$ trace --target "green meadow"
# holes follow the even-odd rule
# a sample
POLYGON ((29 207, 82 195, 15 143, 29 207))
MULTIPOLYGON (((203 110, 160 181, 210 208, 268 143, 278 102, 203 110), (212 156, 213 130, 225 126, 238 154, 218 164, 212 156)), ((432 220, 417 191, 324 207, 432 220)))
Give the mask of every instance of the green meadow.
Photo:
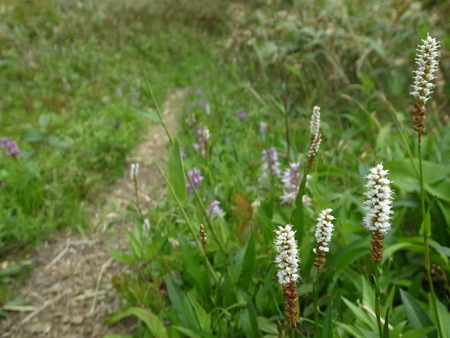
MULTIPOLYGON (((0 6, 0 137, 4 138, 0 152, 0 256, 22 258, 60 227, 89 232, 87 209, 99 203, 98 197, 115 179, 129 174, 124 159, 143 137, 149 124, 167 130, 160 107, 173 91, 182 90, 185 94, 177 113, 178 133, 169 135, 168 163, 155 163, 167 188, 155 209, 136 208, 137 201, 129 200, 136 230, 122 234, 129 245, 128 252, 111 251, 111 256, 129 266, 128 272, 117 274, 111 282, 126 305, 108 318, 108 324, 133 316, 138 323, 132 337, 449 337, 450 211, 450 126, 448 117, 450 90, 450 5, 444 1, 229 1, 201 0, 65 1, 59 0, 21 1, 3 0, 0 6), (332 229, 331 240, 325 242, 325 231, 332 229)), ((136 187, 142 178, 132 175, 136 187)), ((5 272, 0 278, 12 280, 5 272)))

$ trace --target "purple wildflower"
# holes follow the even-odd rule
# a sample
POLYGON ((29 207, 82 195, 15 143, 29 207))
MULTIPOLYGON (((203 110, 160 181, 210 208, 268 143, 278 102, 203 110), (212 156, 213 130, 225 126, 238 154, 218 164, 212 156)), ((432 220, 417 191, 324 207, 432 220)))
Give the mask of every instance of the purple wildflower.
POLYGON ((290 167, 286 169, 283 173, 282 179, 283 185, 283 194, 281 197, 282 203, 291 204, 295 201, 300 185, 302 177, 299 171, 300 164, 298 162, 294 163, 290 163, 290 167))
POLYGON ((187 156, 185 150, 185 148, 184 147, 180 147, 180 151, 181 155, 182 158, 186 158, 187 156))
POLYGON ((115 95, 118 97, 121 97, 123 93, 122 94, 122 89, 119 87, 117 87, 115 91, 115 95))
POLYGON ((262 177, 265 178, 273 176, 278 176, 280 173, 278 158, 278 154, 277 150, 273 147, 270 148, 262 151, 263 159, 263 173, 262 177))
POLYGON ((188 175, 190 179, 192 182, 193 186, 191 186, 191 185, 188 179, 187 178, 186 186, 190 194, 191 193, 192 195, 194 187, 195 188, 198 188, 200 184, 204 178, 201 175, 200 170, 196 169, 195 169, 188 171, 188 175))
POLYGON ((216 200, 213 200, 208 206, 209 213, 211 218, 214 219, 216 218, 225 216, 225 213, 220 206, 221 202, 216 200))
POLYGON ((236 112, 237 116, 242 120, 246 120, 248 118, 248 114, 244 112, 240 107, 236 112))
POLYGON ((210 132, 208 128, 209 127, 204 126, 203 127, 197 128, 195 132, 197 136, 198 142, 198 143, 193 144, 194 149, 200 151, 201 155, 205 157, 207 155, 208 149, 208 141, 210 137, 210 132))
POLYGON ((7 151, 7 155, 10 156, 17 156, 20 152, 20 151, 16 142, 15 141, 11 141, 8 137, 1 137, 0 140, 1 144, 1 148, 5 148, 7 151))

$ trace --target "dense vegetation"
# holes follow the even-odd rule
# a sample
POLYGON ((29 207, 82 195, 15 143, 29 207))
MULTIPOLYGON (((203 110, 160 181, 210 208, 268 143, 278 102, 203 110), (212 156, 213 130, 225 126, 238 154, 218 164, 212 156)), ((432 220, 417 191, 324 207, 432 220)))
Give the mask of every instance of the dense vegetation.
MULTIPOLYGON (((2 225, 3 252, 42 235, 42 228, 85 224, 80 205, 90 202, 103 184, 121 173, 126 152, 137 142, 142 119, 131 108, 157 108, 144 87, 143 69, 159 102, 175 87, 188 88, 178 135, 171 135, 168 171, 161 174, 169 190, 157 208, 136 213, 136 232, 128 233, 130 252, 111 252, 116 258, 132 266, 129 273, 116 276, 111 283, 130 305, 110 318, 112 322, 131 315, 141 319, 135 335, 142 337, 280 336, 431 337, 448 336, 450 255, 449 138, 448 110, 450 93, 448 51, 450 44, 449 5, 445 3, 324 1, 254 1, 246 4, 199 1, 133 1, 123 5, 110 3, 73 5, 51 0, 20 6, 11 1, 2 7, 2 67, 0 85, 5 98, 1 102, 1 134, 19 143, 20 155, 2 155, 2 225), (385 238, 381 262, 371 262, 371 233, 363 227, 366 175, 381 162, 394 190, 391 227, 385 238), (441 57, 434 92, 427 106, 426 129, 420 149, 413 126, 411 86, 417 46, 428 32, 440 42, 441 57), (299 305, 294 316, 298 327, 292 330, 285 314, 282 288, 277 281, 275 230, 292 222, 299 248, 300 277, 296 283, 299 305), (320 211, 331 207, 335 228, 324 265, 319 271, 315 265, 315 227, 320 211), (315 105, 320 106, 322 142, 306 185, 311 115, 315 105), (294 198, 287 195, 284 173, 297 172, 294 198), (278 153, 278 170, 263 165, 268 153, 278 153)), ((155 123, 165 124, 156 110, 146 115, 155 123)))

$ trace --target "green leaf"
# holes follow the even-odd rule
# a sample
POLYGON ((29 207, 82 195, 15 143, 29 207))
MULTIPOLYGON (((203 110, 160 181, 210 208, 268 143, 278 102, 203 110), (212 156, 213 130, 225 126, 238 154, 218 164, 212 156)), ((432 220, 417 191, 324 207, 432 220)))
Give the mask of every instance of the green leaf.
POLYGON ((259 316, 257 318, 257 322, 259 327, 262 332, 275 335, 278 335, 278 327, 276 323, 269 320, 268 318, 259 316))
POLYGON ((323 325, 322 337, 333 337, 332 331, 333 333, 332 316, 332 307, 333 303, 334 302, 330 301, 327 306, 327 308, 323 325))
POLYGON ((303 197, 306 192, 306 180, 302 180, 299 189, 299 191, 296 197, 295 203, 295 207, 292 213, 290 221, 296 231, 295 237, 298 243, 298 247, 302 247, 302 243, 305 232, 304 215, 303 197))
POLYGON ((422 252, 423 250, 423 245, 411 243, 409 242, 400 242, 402 243, 397 243, 387 246, 383 251, 383 262, 387 260, 396 252, 402 250, 412 251, 417 252, 422 252))
POLYGON ((134 109, 136 112, 144 116, 154 122, 158 124, 162 124, 163 122, 161 119, 160 115, 152 109, 146 110, 142 110, 134 109))
POLYGON ((106 249, 111 256, 117 260, 121 262, 129 265, 133 265, 137 264, 138 260, 137 257, 133 257, 122 252, 121 251, 110 248, 108 248, 106 249))
POLYGON ((152 259, 155 255, 159 253, 163 245, 167 240, 168 239, 164 236, 165 237, 158 237, 156 240, 152 241, 145 246, 143 250, 143 258, 148 261, 152 259))
POLYGON ((202 338, 202 337, 191 330, 185 327, 177 326, 173 326, 173 328, 182 333, 188 337, 195 338, 202 338))
POLYGON ((118 321, 126 317, 133 316, 137 317, 140 320, 145 323, 148 328, 154 337, 161 338, 169 337, 168 336, 165 326, 157 316, 149 310, 142 308, 136 307, 132 307, 113 315, 108 318, 108 323, 113 323, 118 321))
POLYGON ((142 251, 141 253, 142 244, 136 236, 132 233, 128 231, 126 231, 126 233, 128 240, 130 244, 131 249, 132 257, 140 258, 142 251))
POLYGON ((178 287, 175 283, 173 277, 169 276, 165 278, 166 282, 167 290, 169 298, 171 302, 172 306, 177 314, 177 315, 184 326, 189 326, 189 325, 185 312, 185 308, 183 304, 183 300, 185 296, 178 288, 178 287))
MULTIPOLYGON (((404 338, 422 338, 428 336, 426 335, 432 332, 435 332, 435 327, 427 327, 425 328, 408 331, 402 334, 401 337, 404 338)), ((427 335, 430 337, 436 337, 436 335, 427 335)))
POLYGON ((244 290, 247 290, 252 280, 253 272, 254 271, 256 254, 255 249, 255 237, 253 233, 252 233, 249 238, 248 242, 247 242, 245 251, 243 264, 242 281, 242 286, 244 290))
POLYGON ((364 277, 365 276, 361 275, 362 293, 363 298, 362 303, 366 306, 371 309, 375 309, 375 294, 372 288, 369 283, 364 277))
POLYGON ((410 327, 414 329, 420 329, 428 327, 434 325, 426 312, 417 300, 414 298, 407 292, 401 289, 400 288, 400 293, 403 305, 404 305, 406 314, 409 322, 410 327))
POLYGON ((445 305, 441 303, 438 299, 436 299, 438 312, 440 320, 441 325, 443 328, 443 333, 444 337, 450 337, 450 313, 445 305), (444 325, 441 324, 445 323, 444 324, 444 325))
POLYGON ((171 148, 169 155, 167 174, 167 181, 171 188, 171 190, 169 186, 169 196, 173 197, 172 189, 180 202, 183 202, 186 198, 187 194, 187 190, 185 181, 184 168, 179 143, 176 138, 171 148))
POLYGON ((337 325, 343 329, 346 332, 356 338, 359 338, 364 337, 364 334, 360 331, 358 327, 355 327, 351 325, 346 324, 339 322, 337 322, 337 325))
POLYGON ((426 235, 427 237, 431 236, 431 221, 430 212, 433 205, 437 198, 435 195, 430 202, 424 215, 423 218, 422 224, 420 230, 420 235, 426 235))
POLYGON ((384 338, 388 338, 390 337, 389 328, 389 307, 386 312, 384 328, 384 332, 383 336, 384 338))
POLYGON ((22 138, 22 140, 25 141, 33 143, 38 143, 44 141, 46 138, 46 134, 40 131, 36 130, 29 130, 22 138))
POLYGON ((364 88, 371 89, 375 89, 376 86, 374 80, 369 76, 368 75, 361 72, 358 72, 357 75, 359 79, 363 85, 364 88))
POLYGON ((244 301, 248 304, 245 309, 241 310, 240 314, 240 318, 243 331, 246 337, 253 337, 258 338, 259 334, 258 323, 256 317, 256 312, 254 307, 253 302, 249 295, 242 289, 238 289, 237 297, 239 301, 244 301))
POLYGON ((376 318, 374 317, 369 316, 366 311, 359 307, 355 305, 344 297, 342 297, 343 300, 356 317, 359 320, 364 323, 370 328, 374 330, 374 331, 377 330, 376 318))
POLYGON ((188 298, 194 310, 199 322, 201 329, 206 332, 211 332, 211 327, 210 329, 211 321, 211 315, 205 311, 205 310, 196 299, 196 292, 193 291, 195 290, 191 290, 188 294, 188 298))

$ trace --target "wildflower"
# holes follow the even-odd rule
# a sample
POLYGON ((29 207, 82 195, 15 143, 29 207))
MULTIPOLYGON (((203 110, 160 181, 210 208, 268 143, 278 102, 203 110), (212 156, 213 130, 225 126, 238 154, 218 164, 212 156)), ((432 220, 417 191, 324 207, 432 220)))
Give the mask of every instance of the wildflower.
POLYGON ((115 91, 115 95, 118 97, 121 97, 123 93, 122 94, 122 89, 119 87, 117 87, 115 91))
POLYGON ((7 155, 10 156, 17 156, 20 152, 20 151, 16 142, 15 141, 11 141, 8 137, 1 137, 0 140, 1 144, 1 148, 5 148, 7 151, 7 155))
POLYGON ((130 169, 130 176, 131 180, 135 181, 138 175, 139 169, 139 163, 132 163, 130 169))
POLYGON ((283 194, 281 197, 282 203, 291 204, 295 201, 301 182, 302 176, 299 171, 300 164, 297 162, 295 163, 290 163, 290 167, 286 169, 283 173, 282 181, 284 189, 283 190, 283 194))
POLYGON ((185 150, 185 148, 184 147, 180 147, 180 151, 181 155, 182 158, 186 158, 187 156, 185 150))
POLYGON ((133 183, 136 201, 136 204, 139 211, 142 214, 140 207, 139 194, 139 189, 137 177, 138 177, 139 167, 139 163, 133 163, 132 165, 131 163, 130 173, 130 177, 133 183))
POLYGON ((215 200, 208 204, 208 206, 209 214, 212 219, 225 216, 225 213, 220 206, 221 202, 217 200, 215 200))
POLYGON ((265 122, 260 122, 259 125, 259 130, 261 134, 264 134, 266 131, 267 127, 267 123, 265 122))
POLYGON ((251 203, 252 210, 252 214, 255 215, 256 215, 256 214, 259 209, 261 202, 261 200, 260 199, 256 199, 255 201, 251 203))
POLYGON ((316 255, 314 264, 318 270, 324 262, 325 258, 325 253, 329 252, 329 248, 328 246, 331 239, 332 233, 334 227, 331 221, 335 219, 331 214, 332 209, 326 209, 321 212, 319 217, 317 221, 315 236, 316 237, 317 245, 313 250, 316 255))
POLYGON ((277 274, 279 282, 283 288, 283 293, 285 300, 285 306, 286 314, 290 321, 293 328, 296 328, 296 320, 299 314, 298 307, 298 295, 296 289, 296 282, 299 276, 298 273, 298 265, 299 261, 298 254, 297 243, 295 239, 295 231, 292 230, 292 224, 288 224, 284 227, 279 226, 276 231, 276 238, 275 242, 277 254, 275 261, 278 267, 278 272, 277 274))
POLYGON ((438 53, 439 43, 427 33, 427 39, 422 40, 423 44, 417 47, 417 55, 415 61, 419 68, 413 72, 415 73, 414 79, 413 90, 411 94, 415 99, 416 101, 413 108, 414 122, 414 129, 419 133, 419 140, 421 139, 420 135, 426 131, 424 127, 426 116, 426 110, 425 106, 433 91, 432 90, 435 85, 432 81, 437 77, 433 74, 438 70, 438 62, 437 58, 441 55, 439 51, 438 53))
POLYGON ((278 154, 277 150, 273 147, 270 148, 262 151, 263 159, 263 173, 262 178, 278 176, 280 174, 280 170, 279 168, 280 164, 278 161, 278 154))
POLYGON ((310 124, 310 130, 312 135, 310 141, 310 148, 308 154, 308 160, 306 172, 308 175, 311 171, 316 156, 318 152, 321 141, 320 124, 320 107, 314 106, 310 124))
POLYGON ((172 237, 170 237, 169 236, 168 241, 172 246, 172 247, 176 249, 177 248, 180 246, 179 241, 176 239, 172 237))
POLYGON ((239 108, 236 112, 236 113, 239 118, 239 119, 244 120, 246 120, 248 118, 248 114, 243 111, 243 110, 239 108))
POLYGON ((147 237, 150 229, 150 222, 148 218, 145 218, 144 221, 142 228, 142 235, 143 237, 147 237))
POLYGON ((391 208, 392 200, 392 191, 389 185, 392 181, 388 180, 386 177, 388 170, 384 170, 382 164, 379 164, 370 170, 366 186, 368 189, 366 195, 368 199, 365 203, 366 214, 363 220, 365 227, 372 233, 371 250, 371 257, 374 262, 379 262, 382 258, 383 240, 385 235, 390 229, 390 221, 392 212, 391 208))
POLYGON ((199 229, 201 240, 203 250, 204 249, 206 248, 207 240, 206 231, 205 233, 204 225, 202 224, 200 224, 199 229))
POLYGON ((210 115, 211 111, 209 102, 205 101, 203 101, 202 104, 201 104, 204 109, 205 109, 205 113, 208 115, 210 115))
POLYGON ((197 136, 198 142, 193 145, 194 149, 200 151, 201 155, 205 157, 207 155, 208 149, 208 141, 210 137, 210 132, 208 128, 209 127, 203 126, 201 127, 196 129, 196 132, 195 132, 197 136))
POLYGON ((192 195, 194 187, 195 188, 198 188, 200 184, 203 180, 204 179, 201 175, 200 170, 196 169, 195 169, 188 171, 188 174, 190 181, 188 180, 187 179, 186 186, 190 194, 191 193, 192 195), (190 180, 191 181, 193 186, 191 186, 190 180))
POLYGON ((316 135, 319 134, 320 126, 320 107, 316 106, 313 107, 313 112, 310 123, 310 130, 312 135, 316 135))

